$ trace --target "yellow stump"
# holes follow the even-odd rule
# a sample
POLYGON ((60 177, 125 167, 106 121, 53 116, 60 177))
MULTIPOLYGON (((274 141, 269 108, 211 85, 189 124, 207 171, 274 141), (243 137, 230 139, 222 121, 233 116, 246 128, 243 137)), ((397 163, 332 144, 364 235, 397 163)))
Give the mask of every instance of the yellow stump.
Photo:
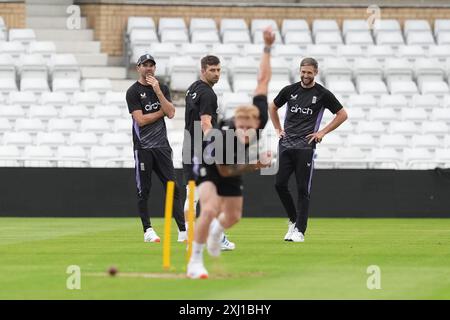
POLYGON ((188 263, 192 253, 192 244, 194 236, 194 230, 195 210, 194 206, 195 190, 195 182, 191 179, 188 184, 189 191, 189 195, 188 204, 189 204, 188 211, 188 244, 187 256, 187 261, 188 263))
POLYGON ((164 233, 163 248, 163 268, 167 270, 170 268, 170 259, 171 231, 171 226, 173 206, 174 190, 174 186, 175 186, 173 181, 168 181, 167 186, 165 209, 164 233))

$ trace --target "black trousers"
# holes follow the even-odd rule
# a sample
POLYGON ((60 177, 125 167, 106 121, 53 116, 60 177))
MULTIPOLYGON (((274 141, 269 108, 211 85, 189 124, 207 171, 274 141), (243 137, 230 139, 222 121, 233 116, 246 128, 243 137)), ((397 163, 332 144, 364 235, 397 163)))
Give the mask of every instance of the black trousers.
POLYGON ((148 206, 148 201, 152 183, 152 172, 154 171, 164 186, 164 190, 166 190, 168 181, 175 181, 173 212, 173 216, 177 224, 180 231, 185 231, 185 226, 184 215, 180 197, 180 191, 177 183, 176 176, 172 160, 172 150, 169 146, 162 148, 156 148, 135 150, 134 154, 135 160, 135 167, 137 190, 138 208, 144 231, 151 226, 149 211, 148 206))
POLYGON ((314 149, 286 149, 280 145, 279 149, 278 160, 279 167, 276 177, 275 188, 291 222, 295 223, 298 230, 303 233, 306 232, 309 209, 311 184, 312 178, 314 149), (288 186, 289 178, 294 172, 295 174, 298 196, 296 207, 288 186))

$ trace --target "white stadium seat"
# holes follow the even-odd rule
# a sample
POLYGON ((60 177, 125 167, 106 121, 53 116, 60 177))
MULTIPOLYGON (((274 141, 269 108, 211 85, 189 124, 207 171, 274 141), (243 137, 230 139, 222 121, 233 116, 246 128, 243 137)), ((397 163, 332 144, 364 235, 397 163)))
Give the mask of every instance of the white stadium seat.
POLYGON ((321 44, 323 45, 308 45, 306 49, 306 56, 310 56, 315 58, 319 63, 324 61, 327 58, 331 58, 336 57, 335 50, 334 50, 328 45, 321 44))
POLYGON ((425 134, 427 135, 413 135, 411 140, 413 148, 423 148, 434 149, 439 147, 440 146, 440 142, 438 138, 434 135, 430 134, 425 134))
POLYGON ((14 78, 0 78, 0 93, 6 93, 18 90, 16 82, 14 78))
POLYGON ((216 23, 213 18, 192 18, 190 21, 189 29, 191 34, 195 31, 218 31, 216 23))
POLYGON ((342 27, 342 31, 344 36, 349 32, 360 32, 364 33, 370 31, 368 21, 363 19, 344 19, 343 22, 342 27))
POLYGON ((346 142, 347 146, 351 147, 355 147, 362 148, 362 149, 369 148, 369 149, 375 146, 375 140, 372 135, 365 133, 361 133, 361 134, 350 136, 348 137, 346 142))
POLYGON ((443 121, 447 123, 448 126, 450 123, 450 110, 447 108, 442 108, 436 107, 438 108, 433 108, 431 109, 430 120, 437 121, 443 121))
POLYGON ((440 45, 449 45, 450 43, 450 32, 446 31, 448 32, 442 32, 437 35, 437 44, 440 45))
POLYGON ((410 32, 406 37, 406 43, 409 45, 419 45, 426 48, 435 44, 434 38, 431 32, 431 31, 427 32, 410 32))
POLYGON ((308 32, 309 34, 309 26, 306 20, 302 19, 284 19, 282 23, 282 27, 281 28, 283 37, 289 32, 308 32))
POLYGON ((140 47, 148 47, 151 43, 155 42, 159 42, 158 37, 155 30, 153 29, 133 29, 129 34, 129 39, 131 47, 132 48, 139 46, 140 47))
POLYGON ((22 28, 20 29, 12 28, 10 29, 9 30, 9 41, 12 42, 19 42, 26 46, 28 46, 30 42, 32 42, 36 40, 36 35, 33 29, 28 29, 22 28))
POLYGON ((426 33, 427 32, 431 32, 431 28, 429 22, 426 20, 422 20, 408 19, 404 21, 404 31, 405 35, 407 35, 411 32, 422 32, 426 33))
POLYGON ((222 36, 222 42, 225 44, 235 44, 241 47, 245 44, 251 43, 251 41, 249 33, 247 30, 231 30, 229 31, 224 31, 223 35, 222 36))
POLYGON ((398 48, 397 54, 399 58, 404 58, 409 60, 407 61, 413 62, 420 58, 424 58, 426 57, 426 53, 424 49, 420 46, 416 45, 405 45, 407 46, 402 46, 398 48))
POLYGON ((9 104, 18 104, 25 107, 26 106, 31 106, 31 105, 36 103, 36 95, 32 92, 13 91, 11 92, 10 92, 8 96, 8 100, 9 104))
POLYGON ((52 166, 52 160, 54 160, 54 155, 52 149, 48 146, 42 145, 40 146, 26 146, 23 153, 24 161, 24 165, 27 167, 48 167, 52 166))
POLYGON ((376 35, 380 32, 392 32, 396 33, 401 31, 400 25, 398 21, 394 19, 376 19, 373 25, 373 29, 374 35, 376 35))
POLYGON ((428 119, 428 115, 425 109, 413 108, 403 108, 401 111, 401 119, 405 121, 413 121, 417 123, 420 123, 425 121, 428 119))
POLYGON ((91 167, 117 167, 121 166, 114 160, 119 158, 119 153, 116 147, 112 146, 92 146, 90 153, 90 163, 91 167))
POLYGON ((73 94, 73 96, 71 100, 73 105, 85 105, 91 107, 101 102, 101 97, 97 92, 93 91, 87 92, 82 91, 78 91, 73 94))
POLYGON ((70 105, 62 107, 62 108, 60 112, 60 117, 64 119, 69 119, 80 120, 88 118, 90 118, 90 112, 88 108, 84 105, 70 105))
POLYGON ((353 31, 345 34, 345 43, 348 45, 359 45, 364 48, 368 48, 368 47, 373 45, 374 41, 370 32, 353 32, 353 31))
POLYGON ((424 148, 409 148, 404 150, 404 157, 407 169, 432 169, 436 167, 436 164, 432 162, 433 156, 428 149, 424 148))
POLYGON ((278 26, 275 20, 271 19, 252 19, 251 24, 251 32, 253 36, 257 31, 262 31, 266 28, 270 26, 271 27, 273 31, 278 31, 278 26))
POLYGON ((126 101, 126 97, 125 99, 126 92, 111 91, 107 91, 105 94, 104 101, 105 104, 110 105, 114 105, 122 107, 126 107, 127 106, 126 101))
POLYGON ((409 146, 409 145, 408 141, 404 135, 400 134, 383 134, 382 136, 381 134, 379 141, 380 147, 394 148, 399 149, 403 149, 409 146))
POLYGON ((69 137, 68 142, 69 145, 87 147, 91 147, 97 145, 98 145, 98 139, 95 133, 91 132, 72 132, 69 137))
POLYGON ((400 169, 403 158, 396 149, 383 147, 384 148, 378 148, 372 149, 371 160, 371 168, 376 169, 400 169))
POLYGON ((167 67, 168 72, 170 75, 170 89, 177 91, 186 91, 190 84, 191 84, 198 79, 198 69, 199 71, 198 63, 190 57, 170 57, 167 67))
POLYGON ((11 131, 13 127, 11 124, 11 123, 8 118, 0 118, 0 132, 5 133, 3 132, 11 131))
POLYGON ((62 78, 55 78, 57 79, 53 79, 52 86, 53 92, 61 92, 69 94, 73 94, 75 92, 80 90, 80 82, 78 79, 74 78, 70 78, 66 79, 62 78))
POLYGON ((403 95, 409 98, 410 98, 419 93, 418 87, 417 86, 415 82, 411 80, 392 80, 388 82, 388 88, 392 95, 403 95))
POLYGON ((450 32, 450 19, 435 19, 434 22, 434 29, 435 35, 438 35, 439 33, 446 32, 450 32))
POLYGON ((312 38, 310 33, 309 32, 301 31, 288 31, 284 36, 284 43, 287 45, 298 45, 301 49, 305 50, 306 49, 308 45, 313 44, 312 38))
POLYGON ((367 56, 375 59, 382 63, 384 65, 385 62, 395 56, 395 54, 391 46, 387 45, 375 45, 371 46, 367 46, 367 56))
POLYGON ((373 95, 366 94, 364 95, 355 94, 350 96, 347 103, 349 108, 358 108, 370 110, 370 109, 377 108, 378 104, 377 101, 373 95))
POLYGON ((16 119, 25 117, 26 114, 24 108, 20 105, 0 105, 0 118, 12 119, 16 119))
POLYGON ((398 117, 397 113, 394 108, 388 107, 384 107, 382 108, 378 108, 370 109, 369 112, 368 116, 369 120, 376 121, 381 121, 384 123, 394 121, 399 118, 398 117))
POLYGON ((334 158, 336 162, 336 168, 344 169, 347 168, 353 168, 366 169, 368 166, 368 162, 367 155, 363 152, 362 152, 360 148, 352 147, 345 147, 343 148, 339 148, 334 155, 334 158))
POLYGON ((379 106, 383 108, 392 108, 398 110, 409 107, 408 106, 408 102, 406 98, 402 95, 391 95, 387 94, 381 96, 379 102, 379 106))
POLYGON ((173 43, 178 46, 176 47, 181 47, 181 44, 189 42, 189 38, 187 32, 183 30, 164 30, 162 31, 161 32, 161 42, 164 43, 173 43))
POLYGON ((20 82, 20 87, 21 91, 26 92, 33 92, 40 95, 44 92, 48 92, 49 90, 49 85, 46 78, 22 78, 20 82))
POLYGON ((450 134, 450 130, 448 125, 443 121, 429 121, 431 122, 426 122, 422 123, 422 133, 425 134, 432 134, 443 137, 450 134))
POLYGON ((340 30, 336 20, 332 19, 317 19, 313 21, 312 26, 312 32, 314 36, 319 32, 340 32, 340 30))
POLYGON ((31 105, 27 115, 31 118, 41 119, 44 120, 48 120, 50 119, 58 116, 58 112, 55 106, 51 105, 31 105))
POLYGON ((84 119, 81 121, 80 128, 80 132, 91 132, 99 134, 102 134, 110 131, 110 126, 106 119, 84 119))
POLYGON ((57 150, 55 158, 57 159, 57 167, 87 167, 88 163, 85 150, 80 146, 60 146, 57 150))
MULTIPOLYGON (((226 44, 216 43, 218 44, 214 44, 211 50, 211 53, 217 56, 219 56, 223 58, 227 61, 229 62, 235 56, 241 55, 241 51, 236 44, 226 44)), ((221 60, 222 64, 224 61, 221 60)))
POLYGON ((81 75, 81 72, 77 60, 73 54, 53 54, 50 58, 48 65, 50 70, 52 74, 53 79, 59 78, 67 80, 69 78, 79 80, 81 75))
POLYGON ((422 108, 428 111, 430 111, 440 107, 440 100, 434 95, 423 95, 417 94, 419 95, 414 95, 411 101, 411 106, 415 107, 416 108, 422 108))
POLYGON ((384 74, 388 81, 392 79, 401 80, 412 80, 413 72, 414 72, 413 67, 410 62, 406 59, 400 58, 394 58, 386 60, 384 67, 384 74))
POLYGON ((391 123, 388 130, 391 134, 402 134, 407 136, 411 136, 420 132, 419 126, 417 126, 414 122, 410 121, 393 121, 395 122, 391 122, 391 123))
POLYGON ((60 107, 69 103, 69 97, 63 92, 43 92, 39 99, 41 104, 44 105, 51 105, 55 106, 60 107))
MULTIPOLYGON (((128 135, 124 133, 106 133, 102 136, 101 143, 102 145, 109 146, 123 147, 132 144, 132 138, 128 135)), ((182 139, 179 141, 183 141, 182 139)))
POLYGON ((383 73, 383 68, 377 60, 373 58, 359 58, 361 59, 356 59, 353 65, 353 69, 354 75, 356 79, 375 80, 381 80, 383 73))
POLYGON ((374 136, 379 136, 383 134, 387 131, 385 127, 381 121, 372 121, 364 123, 359 123, 356 127, 355 129, 357 133, 366 134, 370 134, 374 136))
POLYGON ((164 31, 168 30, 172 30, 187 31, 186 25, 184 19, 180 17, 163 17, 159 19, 158 27, 158 31, 160 34, 164 31))
POLYGON ((36 145, 41 146, 46 146, 55 147, 66 144, 65 143, 65 138, 63 134, 59 132, 38 132, 37 136, 36 137, 36 145))
POLYGON ((419 83, 419 88, 422 94, 433 94, 437 96, 443 97, 445 95, 449 94, 449 87, 447 83, 443 81, 425 81, 427 82, 423 82, 419 83))
POLYGON ((103 94, 107 92, 108 91, 112 90, 112 83, 110 79, 106 78, 99 78, 95 79, 86 79, 82 80, 82 84, 81 86, 83 90, 87 92, 91 91, 96 92, 103 94))
POLYGON ((209 46, 210 48, 215 44, 220 43, 220 39, 217 31, 203 31, 199 30, 201 31, 194 31, 191 35, 191 39, 192 43, 197 44, 205 44, 209 46))
POLYGON ((380 80, 376 81, 377 80, 358 80, 357 83, 357 88, 359 93, 362 94, 370 94, 378 97, 384 94, 387 94, 387 88, 384 82, 380 80))
MULTIPOLYGON (((157 62, 156 67, 155 75, 164 77, 168 75, 167 70, 167 64, 171 56, 177 56, 179 51, 175 44, 171 43, 153 43, 150 48, 150 52, 156 61, 157 62)), ((134 62, 135 64, 139 56, 136 56, 134 62)))
POLYGON ((33 140, 30 134, 26 132, 5 132, 3 136, 3 144, 6 145, 13 145, 23 147, 28 145, 32 145, 33 141, 33 140))
POLYGON ((345 58, 350 64, 352 66, 356 59, 364 58, 365 56, 362 49, 361 50, 361 46, 357 45, 342 45, 337 47, 337 56, 340 57, 345 58))
POLYGON ((39 119, 34 119, 24 118, 22 119, 20 118, 16 120, 15 125, 15 130, 18 131, 23 132, 36 133, 41 131, 45 131, 45 126, 41 120, 39 119))
POLYGON ((450 149, 437 149, 436 152, 436 162, 437 162, 439 167, 444 168, 450 168, 450 149))
POLYGON ((77 131, 77 125, 73 119, 66 119, 54 118, 49 120, 47 127, 49 132, 55 132, 70 133, 76 131, 77 131))
POLYGON ((318 45, 329 45, 334 48, 335 48, 339 45, 343 45, 343 41, 340 32, 317 32, 315 35, 315 44, 318 45))
POLYGON ((18 42, 10 42, 5 41, 1 42, 0 40, 0 52, 3 54, 8 54, 14 59, 18 59, 21 55, 26 53, 26 49, 24 45, 22 43, 18 42))
POLYGON ((18 70, 21 78, 43 78, 47 80, 48 71, 47 69, 47 65, 42 55, 38 54, 24 54, 26 55, 21 55, 17 64, 18 70))
POLYGON ((99 119, 114 120, 121 117, 122 113, 122 108, 112 105, 98 105, 93 108, 92 117, 99 119))
POLYGON ((18 147, 14 145, 0 145, 0 166, 3 167, 16 167, 20 166, 19 160, 20 156, 20 151, 18 147))
POLYGON ((116 119, 113 124, 113 131, 116 132, 124 132, 126 133, 131 134, 132 130, 132 121, 129 119, 116 119))
MULTIPOLYGON (((264 44, 263 31, 255 31, 253 34, 253 43, 258 44, 264 44)), ((277 30, 272 32, 275 34, 275 45, 283 44, 282 39, 281 33, 277 30)))
POLYGON ((180 50, 181 55, 190 56, 195 59, 199 61, 200 61, 201 58, 205 56, 205 52, 209 52, 209 50, 206 44, 204 43, 183 43, 180 50))
POLYGON ((290 62, 294 60, 297 61, 300 56, 302 55, 302 51, 299 46, 295 45, 291 45, 287 44, 288 45, 276 45, 274 48, 273 56, 283 58, 290 62))
POLYGON ((450 49, 450 45, 436 45, 434 46, 430 46, 428 53, 429 58, 437 60, 441 63, 445 63, 449 56, 450 49))
POLYGON ((226 31, 242 31, 240 30, 248 31, 248 27, 244 19, 230 18, 223 18, 222 20, 221 18, 220 28, 220 32, 222 36, 226 31))
POLYGON ((54 42, 50 41, 35 41, 30 43, 28 49, 28 53, 33 54, 41 54, 44 58, 48 60, 51 56, 51 55, 56 53, 56 46, 54 42))
POLYGON ((327 82, 331 80, 335 80, 339 81, 344 80, 351 80, 352 76, 352 70, 350 66, 345 59, 341 58, 328 58, 323 61, 321 68, 321 71, 325 78, 327 82))
POLYGON ((134 29, 151 29, 155 30, 156 28, 154 20, 150 17, 130 16, 129 18, 128 16, 127 29, 127 34, 131 34, 129 33, 134 29))

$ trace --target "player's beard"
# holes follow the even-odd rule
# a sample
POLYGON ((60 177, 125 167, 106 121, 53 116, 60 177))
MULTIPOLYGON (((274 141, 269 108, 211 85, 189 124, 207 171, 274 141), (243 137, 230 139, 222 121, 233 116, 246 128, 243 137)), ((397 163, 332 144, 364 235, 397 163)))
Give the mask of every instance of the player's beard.
POLYGON ((301 77, 301 81, 303 84, 303 85, 307 86, 311 85, 314 80, 314 78, 309 78, 301 77))

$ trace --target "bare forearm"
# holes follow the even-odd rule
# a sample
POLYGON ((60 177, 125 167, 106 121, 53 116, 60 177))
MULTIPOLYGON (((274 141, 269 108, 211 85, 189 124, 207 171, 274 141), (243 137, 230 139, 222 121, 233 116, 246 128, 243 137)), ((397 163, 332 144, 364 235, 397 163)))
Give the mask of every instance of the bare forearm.
POLYGON ((175 115, 175 108, 173 104, 169 101, 166 98, 162 92, 158 94, 157 95, 161 105, 161 109, 164 114, 170 119, 174 117, 175 115))
POLYGON ((141 118, 137 121, 139 126, 144 126, 155 122, 159 119, 164 117, 165 114, 160 110, 156 111, 158 112, 155 112, 147 114, 143 114, 141 118))
POLYGON ((269 108, 269 114, 273 125, 276 130, 281 130, 281 125, 278 113, 276 109, 271 105, 269 108))

